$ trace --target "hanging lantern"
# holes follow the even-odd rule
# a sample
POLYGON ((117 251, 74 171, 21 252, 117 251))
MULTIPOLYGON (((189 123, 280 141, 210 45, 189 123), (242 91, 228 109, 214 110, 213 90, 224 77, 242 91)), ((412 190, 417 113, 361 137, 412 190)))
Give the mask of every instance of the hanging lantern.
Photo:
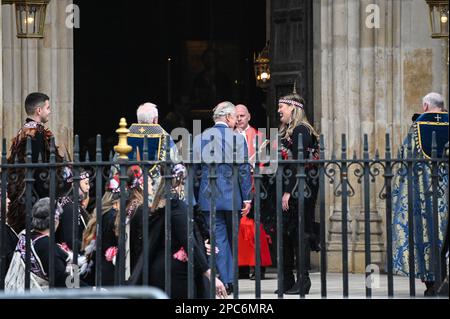
POLYGON ((270 67, 269 65, 270 61, 269 56, 269 41, 262 51, 258 55, 258 57, 254 56, 254 65, 256 82, 256 86, 265 89, 268 87, 271 75, 270 72, 270 67))
POLYGON ((2 0, 2 4, 8 4, 15 5, 17 32, 17 38, 44 38, 44 32, 46 13, 47 6, 51 0, 2 0))
POLYGON ((443 38, 449 36, 449 4, 447 0, 426 0, 429 7, 430 16, 431 32, 431 38, 443 38))

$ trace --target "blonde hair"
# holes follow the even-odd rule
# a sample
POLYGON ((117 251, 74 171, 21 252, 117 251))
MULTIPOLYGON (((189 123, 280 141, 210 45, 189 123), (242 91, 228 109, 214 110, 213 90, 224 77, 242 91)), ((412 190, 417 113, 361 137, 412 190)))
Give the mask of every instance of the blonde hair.
MULTIPOLYGON (((134 210, 133 214, 134 214, 137 208, 143 204, 143 193, 142 188, 138 187, 133 189, 132 189, 130 193, 130 197, 127 202, 127 204, 125 210, 126 214, 130 209, 134 210)), ((115 226, 115 232, 116 236, 119 236, 120 222, 120 210, 116 215, 114 226, 115 226)), ((129 216, 130 220, 133 216, 129 216)))
POLYGON ((165 188, 165 178, 161 178, 161 180, 156 191, 153 202, 150 208, 150 210, 151 214, 155 213, 155 212, 157 209, 165 206, 165 200, 164 196, 165 188))
MULTIPOLYGON (((95 237, 96 233, 97 217, 97 208, 95 208, 89 221, 83 233, 83 238, 82 247, 83 251, 95 237)), ((115 199, 112 192, 106 191, 102 198, 102 216, 113 208, 113 204, 119 200, 119 198, 115 199)))
MULTIPOLYGON (((309 132, 317 138, 315 139, 319 139, 319 135, 312 125, 308 121, 306 114, 303 108, 299 107, 289 104, 290 107, 292 107, 292 111, 291 118, 290 122, 286 124, 284 123, 281 124, 279 131, 282 138, 291 137, 295 128, 301 124, 308 128, 309 132)), ((305 101, 300 95, 296 94, 291 94, 283 97, 280 99, 286 100, 290 100, 301 103, 303 105, 305 105, 305 101)))

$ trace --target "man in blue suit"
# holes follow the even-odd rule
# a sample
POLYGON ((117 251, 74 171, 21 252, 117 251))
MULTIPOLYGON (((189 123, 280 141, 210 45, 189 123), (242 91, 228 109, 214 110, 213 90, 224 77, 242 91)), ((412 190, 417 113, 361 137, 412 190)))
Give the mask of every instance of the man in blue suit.
POLYGON ((216 212, 216 225, 215 229, 216 239, 216 245, 219 251, 216 257, 216 264, 222 282, 227 285, 230 294, 233 280, 232 231, 232 209, 240 210, 242 215, 246 215, 250 211, 251 199, 251 180, 250 165, 248 161, 248 152, 245 140, 243 136, 234 132, 236 121, 236 108, 231 102, 222 102, 215 107, 213 113, 214 126, 194 138, 194 159, 201 170, 201 178, 198 196, 198 203, 208 223, 212 207, 216 212), (233 189, 233 143, 236 139, 236 160, 239 172, 237 189, 233 189), (211 163, 215 163, 215 187, 211 187, 211 181, 209 177, 209 167, 211 163), (235 199, 233 208, 233 191, 235 199), (211 202, 213 197, 214 208, 211 202))

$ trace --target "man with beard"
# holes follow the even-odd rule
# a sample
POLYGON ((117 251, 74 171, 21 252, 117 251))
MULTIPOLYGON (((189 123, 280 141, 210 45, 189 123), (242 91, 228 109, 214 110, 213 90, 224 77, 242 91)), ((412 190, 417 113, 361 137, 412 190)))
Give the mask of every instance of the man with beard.
MULTIPOLYGON (((26 163, 26 151, 27 139, 31 138, 32 163, 37 163, 40 159, 43 163, 49 162, 50 156, 50 140, 53 135, 53 133, 43 125, 48 122, 51 113, 51 109, 48 96, 42 93, 30 93, 25 100, 25 110, 27 114, 27 118, 24 124, 12 141, 8 164, 21 163, 26 163)), ((13 228, 16 233, 20 233, 25 227, 25 168, 10 168, 8 172, 8 194, 11 202, 7 216, 7 222, 13 228)), ((40 198, 47 197, 49 193, 49 184, 45 177, 48 176, 48 170, 41 168, 34 170, 33 178, 34 182, 32 196, 34 201, 40 198)), ((62 158, 56 150, 56 162, 62 162, 62 158)))

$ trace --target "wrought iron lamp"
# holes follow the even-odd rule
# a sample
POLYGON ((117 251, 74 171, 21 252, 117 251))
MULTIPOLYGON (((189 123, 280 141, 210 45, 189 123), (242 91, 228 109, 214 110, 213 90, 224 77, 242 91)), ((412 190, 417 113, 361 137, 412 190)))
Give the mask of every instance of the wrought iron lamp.
POLYGON ((256 86, 265 89, 268 87, 271 76, 270 72, 269 45, 268 41, 266 45, 263 49, 258 55, 259 56, 254 55, 254 66, 256 82, 256 86))
POLYGON ((449 4, 447 0, 426 0, 429 7, 430 20, 431 30, 431 38, 444 38, 449 36, 449 4))
POLYGON ((446 37, 447 43, 447 65, 449 65, 448 45, 449 33, 449 5, 448 0, 425 0, 429 6, 431 34, 431 37, 437 39, 445 39, 446 37))
POLYGON ((46 10, 50 0, 2 0, 2 4, 6 4, 15 5, 17 32, 17 38, 44 38, 44 30, 46 14, 46 10))

